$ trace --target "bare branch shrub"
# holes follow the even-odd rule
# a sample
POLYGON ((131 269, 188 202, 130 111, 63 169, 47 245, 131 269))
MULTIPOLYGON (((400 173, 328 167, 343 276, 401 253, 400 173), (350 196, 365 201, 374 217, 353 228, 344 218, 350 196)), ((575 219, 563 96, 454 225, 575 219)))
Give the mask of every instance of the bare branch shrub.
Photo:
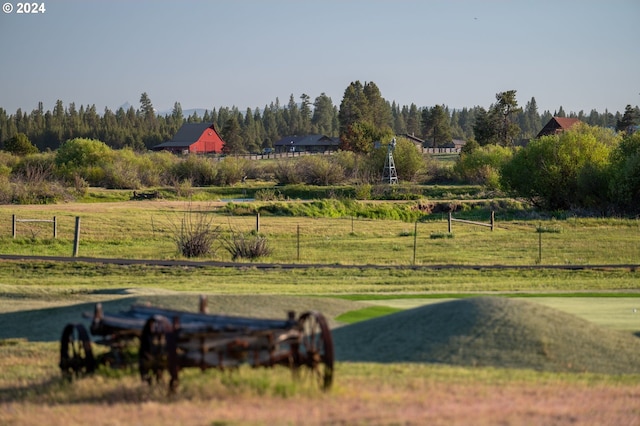
POLYGON ((224 247, 231 255, 234 261, 240 258, 253 260, 262 257, 270 255, 273 251, 269 246, 267 238, 259 235, 234 232, 232 232, 230 236, 221 240, 224 247))
POLYGON ((205 211, 195 211, 190 207, 184 214, 179 223, 172 223, 173 229, 173 239, 176 244, 178 251, 185 257, 190 258, 210 255, 214 255, 217 249, 216 244, 220 238, 220 226, 214 226, 212 216, 207 215, 205 211))

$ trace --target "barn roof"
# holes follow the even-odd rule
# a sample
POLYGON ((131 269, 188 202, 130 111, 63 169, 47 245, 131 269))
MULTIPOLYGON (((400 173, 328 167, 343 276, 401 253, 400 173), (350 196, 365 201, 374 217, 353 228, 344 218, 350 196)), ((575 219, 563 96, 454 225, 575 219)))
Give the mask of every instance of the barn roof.
POLYGON ((208 128, 213 128, 213 124, 209 123, 184 123, 181 127, 171 140, 170 142, 189 142, 193 143, 197 141, 208 128))
POLYGON ((547 135, 551 135, 559 133, 569 129, 576 124, 580 122, 580 120, 576 118, 556 117, 552 117, 549 121, 540 131, 536 137, 539 137, 547 135))
POLYGON ((198 140, 207 129, 211 129, 215 130, 213 123, 184 123, 171 140, 155 146, 154 149, 174 148, 187 147, 197 142, 198 140))
POLYGON ((567 130, 580 121, 578 118, 576 118, 554 117, 553 118, 558 124, 560 129, 567 130))

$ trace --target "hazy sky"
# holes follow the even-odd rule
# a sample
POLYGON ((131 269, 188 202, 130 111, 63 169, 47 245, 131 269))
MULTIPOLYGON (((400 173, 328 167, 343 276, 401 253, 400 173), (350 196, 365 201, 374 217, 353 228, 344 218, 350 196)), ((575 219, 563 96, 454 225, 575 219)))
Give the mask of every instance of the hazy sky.
POLYGON ((324 91, 338 107, 348 85, 355 80, 375 82, 384 98, 404 106, 414 103, 419 107, 445 104, 452 108, 490 106, 499 91, 517 89, 517 100, 522 107, 534 96, 540 113, 564 107, 565 111, 624 111, 626 104, 640 105, 640 0, 515 1, 499 0, 313 0, 120 1, 116 0, 44 0, 46 11, 40 14, 16 14, 18 1, 0 0, 13 6, 13 13, 0 13, 0 106, 12 114, 19 108, 30 113, 42 100, 45 110, 52 109, 57 99, 77 106, 95 104, 100 114, 106 106, 113 110, 127 102, 138 109, 141 92, 147 92, 156 110, 170 110, 177 100, 184 108, 263 107, 278 98, 284 106, 292 93, 298 102, 304 92, 313 100, 324 91))

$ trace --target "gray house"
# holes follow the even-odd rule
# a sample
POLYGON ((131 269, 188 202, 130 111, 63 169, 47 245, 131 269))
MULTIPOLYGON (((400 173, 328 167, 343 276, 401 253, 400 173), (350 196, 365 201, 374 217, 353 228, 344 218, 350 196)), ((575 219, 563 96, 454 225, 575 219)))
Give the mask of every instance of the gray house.
POLYGON ((324 135, 316 134, 311 135, 301 136, 287 136, 275 142, 274 145, 275 151, 280 153, 285 152, 318 152, 337 151, 340 144, 339 138, 332 138, 324 135))

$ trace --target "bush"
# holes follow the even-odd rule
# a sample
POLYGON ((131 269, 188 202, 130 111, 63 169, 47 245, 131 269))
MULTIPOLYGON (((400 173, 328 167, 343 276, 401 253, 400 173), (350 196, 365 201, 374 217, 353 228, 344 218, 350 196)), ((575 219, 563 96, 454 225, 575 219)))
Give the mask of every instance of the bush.
POLYGON ((231 237, 222 240, 225 248, 231 255, 234 261, 240 258, 252 260, 269 255, 273 252, 269 246, 267 238, 259 235, 250 235, 232 232, 231 237))
POLYGON ((565 210, 573 208, 590 207, 593 201, 606 199, 607 194, 602 192, 606 186, 601 182, 606 177, 601 173, 609 167, 609 159, 612 146, 616 145, 616 139, 609 130, 585 125, 578 125, 560 135, 546 136, 532 140, 526 147, 516 152, 510 160, 502 167, 502 185, 514 195, 526 198, 539 207, 548 210, 565 210))
POLYGON ((300 158, 296 164, 296 169, 298 174, 306 184, 326 186, 342 183, 345 179, 344 169, 337 163, 333 161, 330 157, 319 155, 313 155, 300 158))
POLYGON ((151 152, 141 155, 141 158, 138 164, 138 170, 139 178, 143 186, 150 187, 165 185, 169 185, 173 182, 170 172, 174 165, 180 161, 179 157, 167 151, 160 151, 158 152, 151 152))
POLYGON ((368 184, 360 184, 362 185, 357 185, 355 191, 355 198, 358 200, 370 200, 372 197, 372 185, 368 184))
POLYGON ((22 156, 37 153, 39 152, 38 148, 32 144, 27 135, 23 133, 18 133, 18 134, 4 142, 4 150, 18 156, 22 156))
POLYGON ((54 154, 50 153, 44 153, 42 154, 34 154, 28 155, 20 159, 13 169, 13 175, 19 179, 31 183, 39 183, 54 180, 55 160, 54 154))
POLYGON ((92 185, 100 186, 100 181, 104 176, 104 170, 99 172, 95 169, 104 169, 105 164, 110 162, 113 151, 103 142, 97 140, 82 138, 76 138, 71 140, 64 142, 56 152, 55 162, 58 171, 62 177, 69 180, 73 179, 74 175, 78 174, 88 181, 92 185))
POLYGON ((144 168, 140 164, 143 157, 135 153, 130 149, 125 149, 113 152, 113 161, 104 167, 105 174, 103 179, 102 186, 109 189, 139 189, 143 186, 140 177, 140 170, 144 168))
POLYGON ((299 184, 303 182, 303 179, 299 172, 295 166, 295 160, 288 159, 278 161, 274 171, 274 176, 276 180, 279 184, 285 185, 294 184, 299 184))
POLYGON ((56 182, 43 182, 35 183, 15 182, 12 186, 12 195, 11 203, 20 204, 54 204, 58 202, 69 201, 74 199, 61 184, 56 182))
POLYGON ((231 157, 227 157, 217 163, 217 169, 216 178, 214 181, 215 184, 220 186, 225 185, 232 185, 241 181, 246 175, 245 171, 248 167, 247 164, 248 160, 231 157))
POLYGON ((188 258, 205 256, 214 254, 216 250, 215 244, 220 238, 220 226, 213 226, 213 216, 208 216, 203 212, 195 212, 190 207, 181 220, 179 224, 173 223, 174 233, 173 238, 179 252, 184 256, 188 258))
POLYGON ((511 158, 513 153, 511 149, 495 145, 487 145, 475 149, 470 152, 461 154, 454 166, 453 171, 461 181, 472 184, 483 185, 491 189, 498 189, 500 186, 500 172, 503 165, 511 158))
POLYGON ((618 147, 614 149, 611 155, 609 191, 611 198, 620 210, 630 213, 640 213, 640 131, 630 135, 625 135, 618 147))
POLYGON ((213 185, 216 179, 217 171, 210 159, 192 154, 179 161, 172 166, 168 174, 168 180, 171 182, 181 182, 188 179, 194 186, 206 186, 213 185))
POLYGON ((280 191, 272 188, 265 188, 256 191, 254 196, 255 200, 262 201, 274 201, 281 200, 284 198, 280 191))

